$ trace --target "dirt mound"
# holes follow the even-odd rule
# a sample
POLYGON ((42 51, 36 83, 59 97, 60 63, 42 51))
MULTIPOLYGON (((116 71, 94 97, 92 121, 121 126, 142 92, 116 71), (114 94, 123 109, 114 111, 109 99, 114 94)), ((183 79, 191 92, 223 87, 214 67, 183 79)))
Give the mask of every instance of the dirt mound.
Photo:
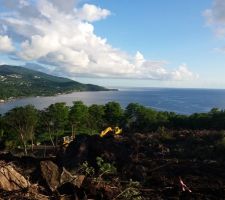
POLYGON ((64 167, 70 169, 77 168, 78 166, 86 161, 93 167, 97 168, 96 161, 96 157, 102 157, 106 161, 111 163, 115 163, 119 171, 125 166, 131 162, 130 156, 132 152, 132 148, 128 140, 120 138, 116 139, 113 137, 100 138, 99 136, 89 136, 81 135, 76 138, 66 149, 60 156, 60 153, 58 159, 64 167))

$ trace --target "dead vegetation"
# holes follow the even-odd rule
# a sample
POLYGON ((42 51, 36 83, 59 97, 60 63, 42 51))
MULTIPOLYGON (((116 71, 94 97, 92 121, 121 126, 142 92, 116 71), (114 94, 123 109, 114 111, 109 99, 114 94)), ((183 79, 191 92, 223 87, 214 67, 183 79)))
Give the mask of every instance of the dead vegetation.
POLYGON ((172 131, 160 130, 156 133, 142 134, 138 133, 117 138, 111 137, 101 138, 98 136, 79 136, 65 149, 58 150, 56 157, 49 158, 23 157, 19 157, 3 153, 0 156, 1 163, 0 169, 0 187, 0 199, 73 199, 81 200, 90 199, 107 199, 119 200, 126 199, 130 200, 161 199, 216 199, 225 199, 225 157, 224 133, 220 132, 206 131, 172 131), (21 180, 15 185, 14 178, 21 180), (8 183, 3 187, 3 181, 8 183))

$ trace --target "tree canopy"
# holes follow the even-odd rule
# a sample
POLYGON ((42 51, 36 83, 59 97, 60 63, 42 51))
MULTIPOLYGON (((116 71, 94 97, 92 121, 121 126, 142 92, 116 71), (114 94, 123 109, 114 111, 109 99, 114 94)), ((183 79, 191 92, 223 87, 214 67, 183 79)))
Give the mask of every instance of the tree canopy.
POLYGON ((225 130, 225 110, 214 108, 209 113, 195 113, 191 115, 183 115, 172 112, 166 112, 158 111, 148 107, 145 107, 137 103, 130 103, 126 108, 122 108, 118 102, 109 102, 104 105, 96 105, 96 104, 88 106, 81 101, 74 101, 72 106, 68 106, 64 103, 56 103, 51 105, 43 110, 38 111, 34 107, 30 105, 23 107, 17 107, 0 116, 0 136, 8 141, 15 140, 19 141, 24 147, 25 151, 29 140, 32 144, 36 141, 50 141, 55 146, 58 142, 58 138, 66 135, 85 134, 98 134, 107 127, 113 127, 118 126, 126 132, 132 133, 137 132, 145 132, 145 133, 157 130, 162 127, 169 129, 175 129, 180 130, 184 129, 201 130, 205 129, 212 130, 225 130))

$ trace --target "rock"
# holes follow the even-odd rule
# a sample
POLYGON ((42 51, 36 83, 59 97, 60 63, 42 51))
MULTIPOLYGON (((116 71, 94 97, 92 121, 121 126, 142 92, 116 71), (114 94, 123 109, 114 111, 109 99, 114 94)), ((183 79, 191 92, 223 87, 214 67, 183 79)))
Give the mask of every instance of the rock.
POLYGON ((18 172, 10 165, 4 163, 3 165, 1 162, 0 171, 0 189, 7 191, 14 191, 28 188, 30 184, 29 185, 29 181, 28 181, 18 172))
POLYGON ((62 172, 60 180, 60 184, 65 184, 63 183, 69 182, 76 186, 76 187, 80 188, 84 180, 85 176, 83 175, 73 175, 64 168, 63 167, 63 172, 62 172))
POLYGON ((46 182, 48 186, 51 191, 55 191, 58 187, 60 184, 60 180, 61 174, 59 169, 57 165, 51 161, 41 161, 40 163, 41 173, 43 178, 46 182))
MULTIPOLYGON (((64 168, 63 169, 62 174, 61 171, 57 165, 51 161, 41 161, 40 163, 41 173, 43 178, 46 182, 50 190, 53 192, 57 190, 63 186, 64 185, 68 184, 73 185, 70 187, 79 188, 80 188, 84 180, 85 176, 83 175, 73 175, 68 171, 64 168)), ((60 189, 63 190, 65 189, 60 189)))

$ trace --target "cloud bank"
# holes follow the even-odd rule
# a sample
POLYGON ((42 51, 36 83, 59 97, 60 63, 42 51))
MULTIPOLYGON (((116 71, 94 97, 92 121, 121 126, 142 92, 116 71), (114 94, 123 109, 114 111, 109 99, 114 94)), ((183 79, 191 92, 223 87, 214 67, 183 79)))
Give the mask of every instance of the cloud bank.
POLYGON ((4 12, 0 12, 0 51, 5 53, 14 51, 13 54, 17 59, 21 59, 27 62, 34 62, 44 65, 53 66, 56 71, 68 76, 99 77, 122 78, 152 79, 159 80, 190 80, 194 79, 198 76, 190 71, 185 64, 180 65, 176 70, 167 70, 167 62, 163 61, 146 60, 142 54, 138 51, 134 56, 128 54, 110 45, 105 38, 101 38, 94 33, 94 26, 92 22, 105 19, 112 13, 108 10, 89 4, 85 4, 79 8, 76 0, 67 0, 66 5, 64 0, 3 0, 4 12))

